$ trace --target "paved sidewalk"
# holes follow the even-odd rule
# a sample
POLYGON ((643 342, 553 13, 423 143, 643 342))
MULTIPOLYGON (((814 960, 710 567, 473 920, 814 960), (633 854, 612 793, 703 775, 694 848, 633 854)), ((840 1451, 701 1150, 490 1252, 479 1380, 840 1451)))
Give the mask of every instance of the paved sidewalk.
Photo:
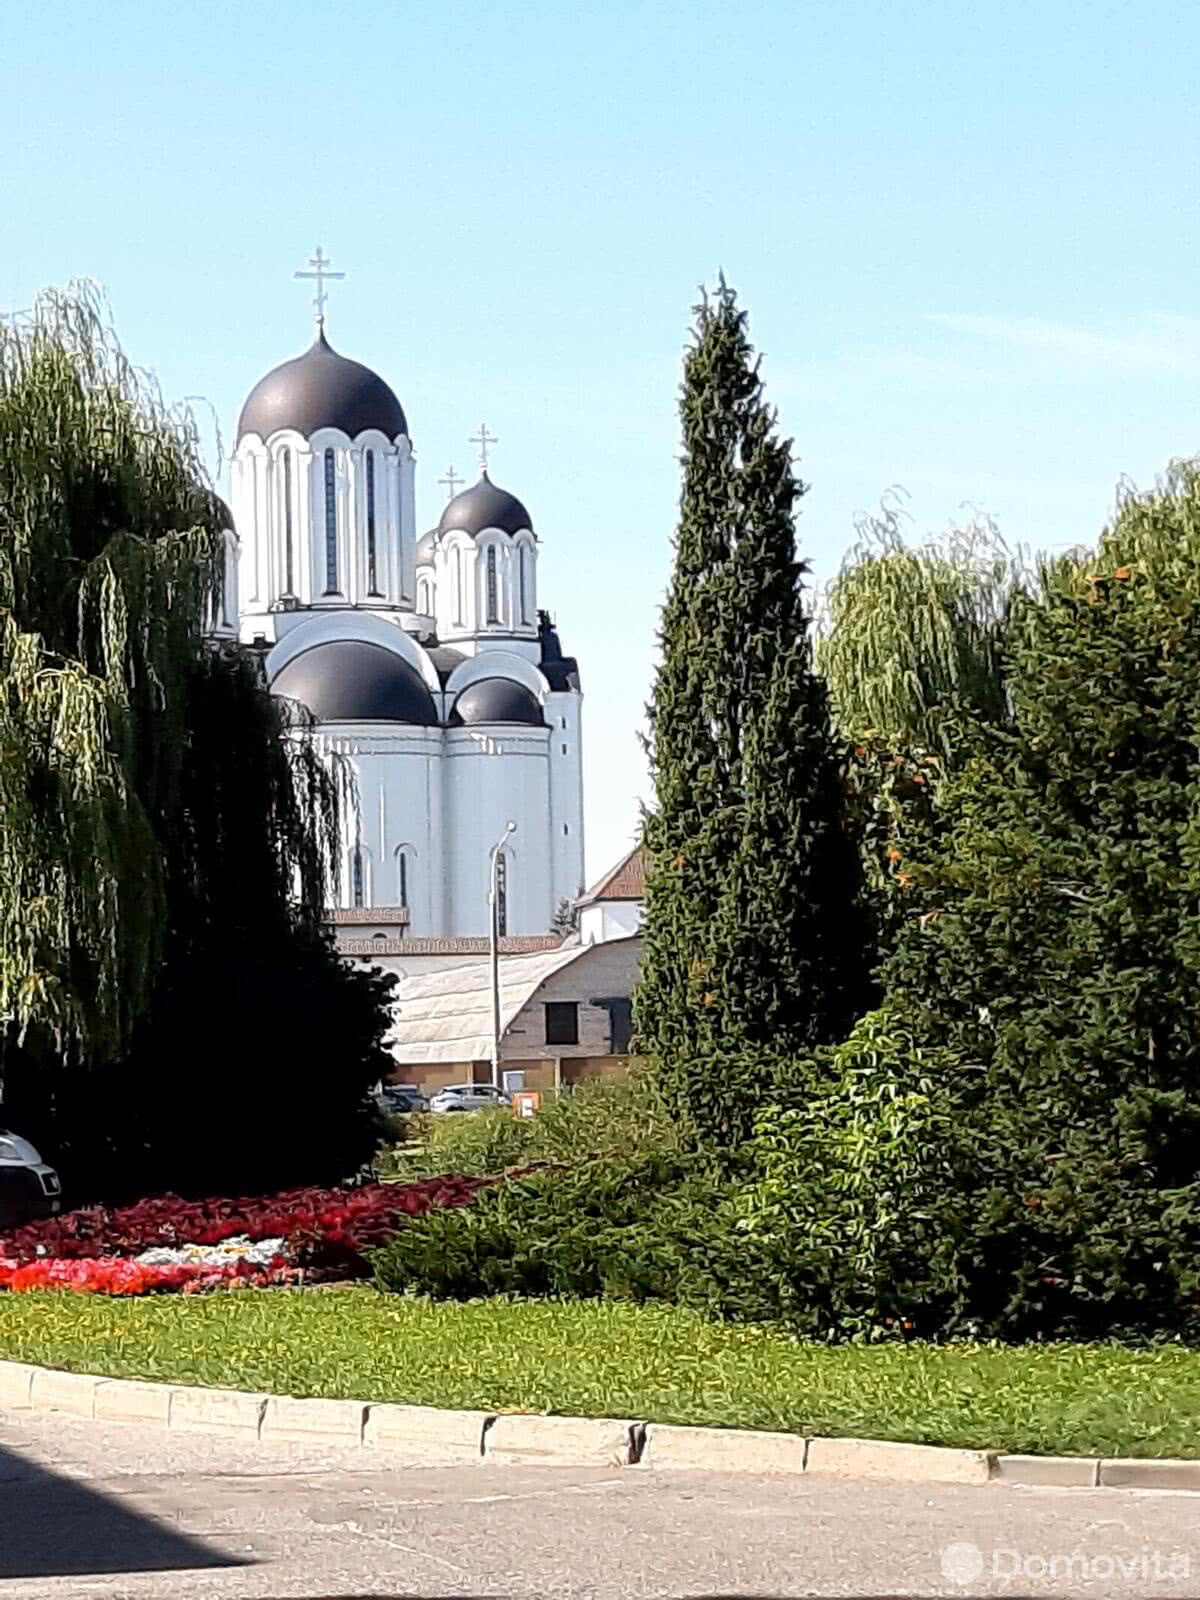
POLYGON ((290 1446, 248 1448, 224 1436, 182 1435, 14 1411, 0 1414, 0 1583, 5 1600, 72 1600, 98 1596, 148 1600, 380 1600, 384 1597, 512 1596, 516 1600, 640 1600, 644 1597, 872 1597, 950 1595, 1200 1596, 1200 1526, 1187 1495, 947 1486, 940 1489, 660 1471, 469 1465, 290 1446))

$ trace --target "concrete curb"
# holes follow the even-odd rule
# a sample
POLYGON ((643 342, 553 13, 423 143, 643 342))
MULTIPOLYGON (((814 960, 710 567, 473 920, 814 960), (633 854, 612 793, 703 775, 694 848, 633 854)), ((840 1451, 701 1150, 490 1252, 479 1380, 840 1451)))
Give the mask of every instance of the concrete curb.
POLYGON ((547 1464, 817 1477, 893 1482, 1200 1492, 1200 1461, 1027 1456, 860 1439, 841 1439, 762 1431, 664 1425, 639 1421, 454 1410, 350 1400, 307 1399, 77 1374, 0 1360, 0 1409, 31 1411, 181 1431, 227 1433, 243 1440, 400 1451, 443 1461, 547 1464))

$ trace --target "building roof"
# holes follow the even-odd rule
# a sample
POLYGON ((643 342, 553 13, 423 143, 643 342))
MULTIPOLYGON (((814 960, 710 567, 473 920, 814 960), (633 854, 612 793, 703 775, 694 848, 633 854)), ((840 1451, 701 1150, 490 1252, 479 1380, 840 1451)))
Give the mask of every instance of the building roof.
POLYGON ((602 901, 642 901, 645 896, 645 871, 644 848, 639 843, 575 903, 581 907, 602 901))
POLYGON ((515 496, 493 484, 485 469, 478 482, 455 496, 443 510, 437 529, 443 534, 460 529, 474 536, 488 528, 497 528, 512 535, 524 529, 532 530, 532 523, 527 509, 515 496))
POLYGON ((527 686, 508 678, 493 677, 475 680, 458 694, 447 722, 452 726, 502 723, 521 724, 539 727, 545 726, 542 710, 537 698, 527 686))
POLYGON ((271 681, 271 694, 304 704, 318 723, 382 721, 429 727, 438 727, 440 719, 431 694, 419 671, 395 652, 367 640, 332 640, 314 644, 288 661, 271 681))
POLYGON ((265 441, 281 429, 294 429, 307 439, 322 428, 337 428, 353 439, 367 430, 380 430, 390 441, 407 432, 407 423, 399 400, 385 381, 370 369, 333 351, 322 328, 306 353, 281 364, 263 377, 252 390, 243 407, 237 428, 238 438, 254 432, 265 441))
MULTIPOLYGON (((490 1058, 492 1046, 491 968, 487 960, 453 968, 409 974, 399 980, 392 1006, 393 1028, 385 1043, 399 1064, 422 1065, 440 1061, 462 1063, 490 1058)), ((548 951, 507 957, 499 967, 500 1020, 502 1036, 544 981, 583 956, 592 946, 567 946, 548 951)))

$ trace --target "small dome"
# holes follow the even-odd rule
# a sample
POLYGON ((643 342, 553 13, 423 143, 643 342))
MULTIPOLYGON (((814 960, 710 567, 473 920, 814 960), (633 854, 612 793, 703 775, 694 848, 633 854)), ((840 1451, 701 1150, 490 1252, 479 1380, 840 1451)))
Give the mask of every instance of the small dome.
POLYGON ((438 530, 436 528, 430 530, 422 536, 416 545, 415 561, 417 566, 432 566, 438 538, 438 530))
POLYGON ((265 440, 282 429, 294 429, 307 439, 325 426, 339 429, 353 439, 368 429, 378 429, 391 440, 408 431, 404 412, 392 389, 372 370, 333 351, 321 329, 307 353, 279 365, 259 381, 244 403, 238 426, 238 438, 253 432, 265 440))
POLYGON ((358 640, 338 640, 314 645, 287 662, 271 683, 272 694, 302 703, 319 723, 386 721, 427 727, 438 725, 439 720, 429 688, 415 667, 391 650, 377 644, 358 640))
POLYGON ((489 723, 513 723, 544 727, 542 712, 536 695, 524 685, 511 679, 495 677, 480 680, 465 687, 457 697, 449 719, 449 726, 467 726, 489 723))
POLYGON ((478 483, 455 496, 445 507, 437 529, 443 533, 453 530, 462 530, 475 535, 488 528, 498 528, 510 534, 533 528, 528 511, 516 497, 494 485, 484 470, 478 483))

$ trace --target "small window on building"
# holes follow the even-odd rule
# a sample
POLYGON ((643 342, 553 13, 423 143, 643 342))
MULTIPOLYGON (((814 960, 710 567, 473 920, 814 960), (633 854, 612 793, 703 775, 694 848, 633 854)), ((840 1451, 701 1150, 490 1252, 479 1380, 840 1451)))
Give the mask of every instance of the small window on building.
POLYGON ((568 746, 564 743, 561 747, 562 756, 566 756, 568 752, 568 746))
POLYGON ((489 624, 499 623, 498 597, 497 557, 496 546, 488 546, 486 562, 487 608, 487 620, 489 624))
POLYGON ((365 456, 367 538, 367 569, 368 592, 372 597, 379 594, 377 574, 376 508, 375 491, 375 459, 373 451, 367 450, 365 456))
POLYGON ((528 566, 529 552, 527 546, 521 546, 519 554, 519 587, 520 619, 522 623, 527 625, 529 621, 528 596, 528 566))
POLYGON ((564 822, 563 826, 563 830, 564 836, 569 835, 569 823, 564 822))
POLYGON ((631 1045, 633 1032, 632 1001, 628 998, 615 998, 608 1002, 610 1021, 610 1052, 615 1055, 627 1055, 631 1045))
POLYGON ((497 858, 496 869, 496 915, 497 937, 505 937, 507 933, 508 863, 506 854, 502 851, 497 858))
POLYGON ((463 554, 460 548, 454 551, 453 582, 453 607, 454 621, 457 626, 462 626, 464 621, 463 606, 464 583, 463 572, 463 554))
POLYGON ((332 594, 338 592, 337 529, 336 481, 335 454, 333 448, 327 448, 324 453, 325 542, 326 571, 325 578, 325 594, 332 594))
POLYGON ((574 1045, 579 1043, 578 1026, 578 1002, 545 1002, 545 1044, 550 1045, 574 1045))
POLYGON ((283 474, 284 544, 284 596, 294 597, 294 548, 292 494, 292 471, 291 450, 285 446, 281 453, 283 474))
POLYGON ((407 855, 402 850, 398 856, 398 903, 401 908, 407 909, 409 904, 408 861, 407 855))
POLYGON ((363 853, 361 847, 356 847, 353 853, 352 862, 352 900, 354 908, 361 908, 364 904, 364 874, 363 853))

